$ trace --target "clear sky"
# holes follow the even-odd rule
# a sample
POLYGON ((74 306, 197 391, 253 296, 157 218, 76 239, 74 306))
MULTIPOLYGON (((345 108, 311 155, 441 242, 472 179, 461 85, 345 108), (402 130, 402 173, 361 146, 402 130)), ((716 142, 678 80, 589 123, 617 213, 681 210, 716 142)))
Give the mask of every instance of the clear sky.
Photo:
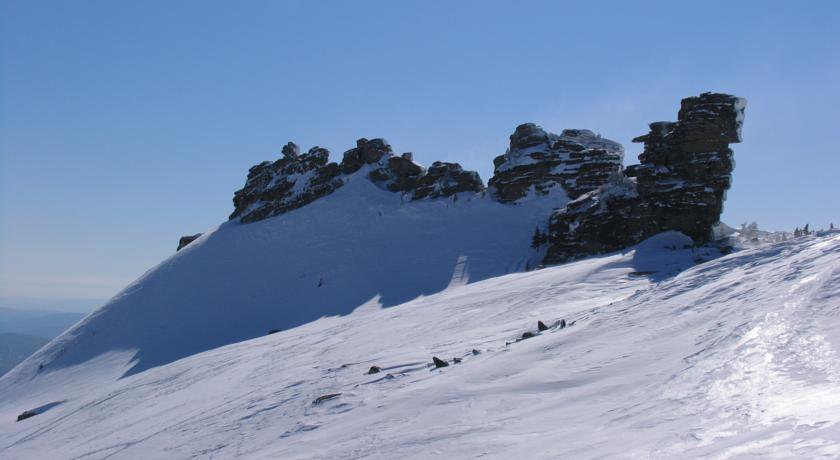
POLYGON ((360 137, 385 137, 398 152, 413 151, 418 162, 457 161, 489 179, 493 157, 503 152, 515 125, 532 120, 557 133, 564 128, 590 128, 625 145, 628 163, 635 163, 642 146, 629 141, 646 132, 649 121, 675 119, 681 98, 709 90, 732 93, 749 99, 742 144, 734 145, 737 164, 722 219, 732 225, 755 220, 765 229, 788 229, 809 222, 813 228, 839 222, 840 2, 705 2, 421 1, 416 2, 274 1, 5 1, 0 2, 0 305, 91 309, 175 250, 178 236, 202 231, 224 221, 232 209, 231 198, 253 163, 278 157, 282 145, 292 139, 305 149, 317 144, 331 150, 334 161, 360 137))

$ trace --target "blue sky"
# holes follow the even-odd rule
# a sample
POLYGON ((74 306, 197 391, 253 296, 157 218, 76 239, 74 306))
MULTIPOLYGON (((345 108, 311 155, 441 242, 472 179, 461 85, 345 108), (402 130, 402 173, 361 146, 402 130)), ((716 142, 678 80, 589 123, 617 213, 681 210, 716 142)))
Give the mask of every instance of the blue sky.
POLYGON ((413 151, 418 162, 457 161, 489 179, 493 157, 503 152, 514 126, 531 120, 556 133, 565 128, 590 128, 625 145, 628 163, 634 163, 642 146, 630 143, 651 121, 675 119, 681 98, 709 90, 733 93, 749 99, 743 143, 734 146, 737 165, 722 220, 734 225, 749 219, 768 229, 789 229, 810 221, 812 228, 840 222, 837 177, 840 170, 837 109, 840 104, 840 2, 820 2, 450 2, 108 1, 56 2, 8 1, 0 2, 0 303, 90 309, 174 251, 179 235, 199 232, 225 220, 232 209, 231 198, 253 163, 278 157, 281 145, 292 139, 306 149, 316 144, 328 148, 336 159, 360 137, 386 137, 398 152, 413 151))

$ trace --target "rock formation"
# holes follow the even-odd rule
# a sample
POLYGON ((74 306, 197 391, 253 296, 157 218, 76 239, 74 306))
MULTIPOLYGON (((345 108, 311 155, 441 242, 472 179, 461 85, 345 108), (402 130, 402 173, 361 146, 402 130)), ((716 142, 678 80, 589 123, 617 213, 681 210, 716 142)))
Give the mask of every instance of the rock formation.
MULTIPOLYGON (((719 220, 726 191, 730 186, 734 155, 728 144, 739 142, 745 104, 743 99, 723 94, 706 93, 683 100, 676 122, 651 122, 649 133, 633 140, 645 144, 639 163, 622 170, 623 150, 621 145, 585 129, 566 129, 559 135, 547 132, 533 123, 520 124, 511 136, 508 151, 494 159, 494 174, 488 184, 489 199, 505 204, 514 204, 525 199, 541 197, 556 201, 557 208, 549 218, 547 236, 537 227, 532 245, 537 248, 548 244, 544 263, 560 263, 580 256, 608 252, 635 244, 648 237, 667 230, 677 230, 700 242, 709 241, 712 228, 719 220)), ((245 186, 234 194, 235 209, 230 218, 247 223, 282 214, 305 205, 338 189, 352 176, 361 176, 387 191, 400 194, 404 201, 445 198, 455 199, 461 194, 475 195, 486 190, 477 173, 463 170, 458 163, 435 162, 427 169, 414 162, 411 152, 396 156, 386 140, 361 138, 344 154, 341 163, 329 163, 329 151, 318 146, 301 155, 297 145, 290 142, 282 150, 283 157, 275 162, 264 162, 251 168, 245 186)), ((179 249, 189 242, 183 239, 179 249)))
POLYGON ((329 152, 325 149, 316 146, 300 156, 297 144, 290 142, 282 150, 283 158, 272 163, 267 161, 250 168, 245 186, 234 194, 234 203, 235 209, 230 218, 239 218, 243 222, 254 222, 298 208, 332 192, 344 183, 339 179, 339 165, 328 162, 329 152))
POLYGON ((549 226, 549 247, 544 263, 559 263, 584 255, 608 252, 635 244, 657 233, 669 230, 679 231, 691 237, 697 242, 706 242, 711 238, 713 225, 719 221, 725 194, 731 183, 731 172, 734 166, 733 153, 727 145, 741 141, 740 133, 746 100, 725 94, 704 93, 699 96, 683 99, 677 122, 656 122, 650 124, 650 133, 633 140, 645 144, 644 152, 639 156, 640 164, 628 167, 624 174, 614 174, 607 183, 569 203, 552 215, 549 226))
POLYGON ((329 151, 315 146, 305 154, 300 154, 298 146, 290 141, 282 150, 283 158, 273 162, 264 162, 250 169, 245 186, 234 194, 234 210, 229 219, 239 218, 242 223, 257 221, 296 209, 332 192, 344 185, 346 178, 355 174, 365 174, 369 180, 388 191, 401 193, 409 200, 429 199, 450 197, 463 192, 476 193, 483 191, 484 186, 476 172, 463 170, 458 163, 436 162, 427 170, 413 161, 412 153, 405 153, 400 156, 395 155, 386 140, 379 138, 370 140, 362 138, 356 141, 356 147, 345 152, 340 164, 328 163, 329 151))
POLYGON ((532 194, 545 195, 558 188, 562 189, 569 198, 575 198, 606 183, 609 177, 622 169, 623 149, 621 145, 584 129, 566 129, 559 135, 547 132, 533 123, 519 125, 510 137, 510 146, 506 153, 494 159, 495 174, 488 183, 490 191, 499 202, 514 202, 532 194))

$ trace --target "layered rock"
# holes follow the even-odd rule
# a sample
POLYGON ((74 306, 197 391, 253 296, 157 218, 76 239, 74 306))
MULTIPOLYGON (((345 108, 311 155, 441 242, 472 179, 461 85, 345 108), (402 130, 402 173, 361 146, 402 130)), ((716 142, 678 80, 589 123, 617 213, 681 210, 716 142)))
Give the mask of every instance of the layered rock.
POLYGON ((436 162, 427 170, 413 161, 412 153, 405 153, 400 156, 394 155, 391 147, 383 138, 369 139, 362 138, 356 141, 356 147, 345 152, 341 164, 328 163, 329 153, 326 149, 315 147, 300 155, 298 146, 290 142, 282 149, 283 158, 274 162, 264 162, 251 168, 245 186, 234 194, 234 211, 230 217, 245 223, 257 221, 299 208, 340 188, 349 176, 364 173, 369 180, 386 190, 403 194, 409 200, 443 198, 466 192, 476 193, 484 190, 484 186, 476 172, 466 171, 457 163, 436 162))
POLYGON ((344 184, 340 177, 340 167, 335 163, 328 163, 329 151, 319 147, 314 147, 304 154, 299 154, 299 147, 290 141, 282 150, 283 158, 273 162, 265 162, 250 168, 245 186, 234 194, 234 203, 235 209, 230 218, 238 218, 243 222, 254 222, 298 208, 332 192, 344 184))
POLYGON ((610 176, 621 170, 623 157, 622 145, 583 129, 566 129, 559 135, 547 132, 533 123, 527 123, 517 127, 510 137, 510 146, 506 153, 494 159, 494 175, 488 184, 493 197, 503 203, 515 202, 531 195, 546 195, 559 188, 570 198, 575 198, 606 183, 610 176))
POLYGON ((558 263, 584 255, 608 252, 635 244, 657 233, 673 229, 690 236, 697 242, 706 242, 711 238, 713 227, 719 220, 726 191, 731 183, 731 172, 734 166, 733 153, 728 144, 742 141, 740 133, 746 100, 725 94, 704 93, 699 96, 683 99, 677 122, 651 122, 649 133, 633 140, 645 144, 644 152, 639 156, 640 164, 628 167, 624 174, 616 173, 607 184, 580 197, 552 215, 549 226, 549 245, 545 263, 558 263))
POLYGON ((453 196, 465 192, 476 193, 484 190, 484 186, 477 172, 473 171, 465 171, 459 163, 437 162, 433 163, 425 174, 417 179, 411 200, 417 200, 429 198, 436 198, 453 196))

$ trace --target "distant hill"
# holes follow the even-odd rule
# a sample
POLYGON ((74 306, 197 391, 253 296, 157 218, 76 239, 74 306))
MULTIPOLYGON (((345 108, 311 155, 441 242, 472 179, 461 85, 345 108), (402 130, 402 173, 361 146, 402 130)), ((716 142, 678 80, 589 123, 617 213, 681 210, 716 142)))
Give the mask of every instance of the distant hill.
POLYGON ((85 315, 80 313, 0 308, 0 377, 52 339, 57 336, 82 319, 85 315))
POLYGON ((50 339, 60 334, 85 316, 81 313, 49 311, 41 310, 29 310, 6 308, 0 307, 0 333, 11 333, 29 335, 50 339))
POLYGON ((0 375, 4 374, 10 370, 19 363, 47 343, 51 339, 30 335, 11 333, 0 333, 0 375))

